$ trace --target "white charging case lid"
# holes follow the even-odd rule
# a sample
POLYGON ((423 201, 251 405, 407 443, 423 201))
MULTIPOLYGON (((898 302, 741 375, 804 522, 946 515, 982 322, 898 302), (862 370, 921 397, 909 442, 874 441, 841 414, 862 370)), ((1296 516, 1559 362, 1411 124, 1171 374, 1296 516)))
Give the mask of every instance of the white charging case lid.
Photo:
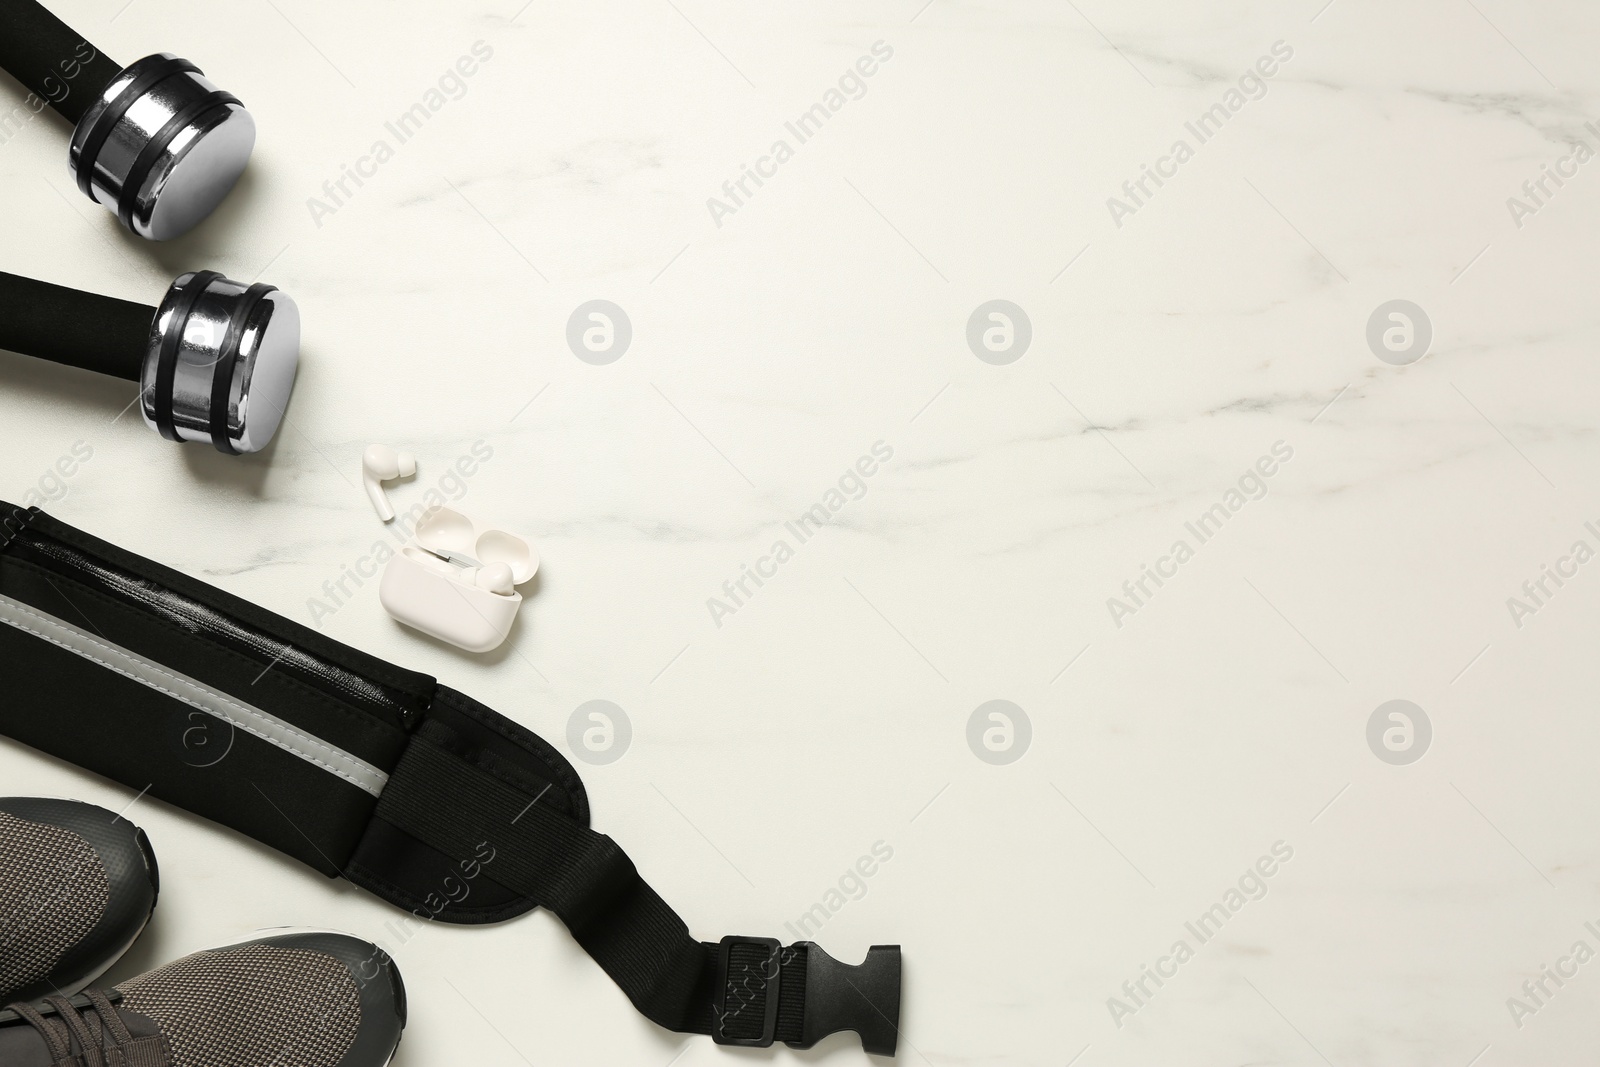
POLYGON ((416 543, 427 549, 451 552, 471 557, 481 564, 504 563, 511 569, 513 584, 520 585, 534 578, 539 566, 539 556, 531 541, 518 535, 497 529, 479 531, 470 518, 445 506, 428 509, 418 522, 415 535, 416 543))

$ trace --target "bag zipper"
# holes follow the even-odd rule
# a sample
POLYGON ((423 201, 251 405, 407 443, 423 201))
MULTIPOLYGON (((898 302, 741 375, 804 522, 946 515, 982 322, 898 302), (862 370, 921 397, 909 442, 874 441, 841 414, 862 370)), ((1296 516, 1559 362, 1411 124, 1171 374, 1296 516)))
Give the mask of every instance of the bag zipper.
POLYGON ((393 699, 383 687, 356 673, 252 627, 198 601, 106 563, 89 554, 30 528, 19 531, 15 541, 37 551, 51 563, 51 568, 126 603, 156 613, 180 625, 185 630, 247 654, 271 668, 282 669, 325 690, 331 690, 348 703, 380 716, 409 732, 421 713, 393 699))
POLYGON ((381 796, 389 775, 372 764, 259 707, 73 624, 0 592, 0 623, 22 631, 207 714, 339 777, 377 798, 381 796))

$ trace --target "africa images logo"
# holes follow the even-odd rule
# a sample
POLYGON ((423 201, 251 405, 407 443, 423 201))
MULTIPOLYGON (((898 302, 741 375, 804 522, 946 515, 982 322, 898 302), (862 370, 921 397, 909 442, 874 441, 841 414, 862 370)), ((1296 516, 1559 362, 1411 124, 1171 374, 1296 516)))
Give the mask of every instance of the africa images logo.
POLYGON ((807 543, 849 505, 862 499, 869 492, 869 482, 894 456, 894 448, 882 439, 871 445, 870 455, 861 455, 815 503, 782 527, 788 536, 776 539, 767 552, 756 559, 753 564, 743 563, 738 574, 723 583, 722 596, 713 595, 705 601, 711 620, 720 630, 725 619, 741 610, 767 582, 777 576, 781 567, 794 558, 798 547, 807 543))
POLYGON ((767 182, 778 175, 780 167, 795 157, 797 148, 815 137, 848 103, 862 99, 868 92, 867 79, 873 77, 895 54, 893 46, 880 39, 839 76, 834 86, 829 87, 818 101, 792 120, 784 123, 785 136, 774 140, 766 153, 756 159, 754 165, 742 164, 740 174, 722 183, 721 196, 712 195, 706 203, 711 218, 719 230, 724 224, 724 220, 744 207, 767 182))
POLYGON ((1122 197, 1112 195, 1106 201, 1111 220, 1119 230, 1126 220, 1144 207, 1165 184, 1178 176, 1180 168, 1194 158, 1199 148, 1217 136, 1228 122, 1251 102, 1263 99, 1269 91, 1269 82, 1295 54, 1292 46, 1281 39, 1271 45, 1269 53, 1261 56, 1237 78, 1236 85, 1226 90, 1221 99, 1192 120, 1183 124, 1188 137, 1176 138, 1167 153, 1157 158, 1152 165, 1142 163, 1139 176, 1122 183, 1122 197))
POLYGON ((1228 922, 1252 903, 1264 899, 1270 891, 1270 879, 1292 860, 1295 849, 1283 839, 1271 844, 1269 852, 1258 857, 1216 901, 1194 919, 1183 924, 1187 936, 1177 938, 1165 953, 1151 964, 1141 964, 1139 975, 1122 983, 1121 994, 1107 997, 1107 1009, 1117 1029, 1122 1029, 1127 1019, 1147 1007, 1158 991, 1180 974, 1180 969, 1195 957, 1198 949, 1216 938, 1228 922))

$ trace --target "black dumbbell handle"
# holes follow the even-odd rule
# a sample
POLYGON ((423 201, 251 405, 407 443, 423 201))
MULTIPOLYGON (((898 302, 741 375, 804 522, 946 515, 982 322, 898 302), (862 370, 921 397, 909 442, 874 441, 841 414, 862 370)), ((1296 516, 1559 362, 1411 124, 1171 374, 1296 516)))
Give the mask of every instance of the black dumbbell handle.
POLYGON ((34 0, 0 0, 0 66, 72 123, 77 124, 92 103, 123 68, 34 0))
POLYGON ((140 378, 156 308, 0 272, 0 348, 136 382, 140 378))

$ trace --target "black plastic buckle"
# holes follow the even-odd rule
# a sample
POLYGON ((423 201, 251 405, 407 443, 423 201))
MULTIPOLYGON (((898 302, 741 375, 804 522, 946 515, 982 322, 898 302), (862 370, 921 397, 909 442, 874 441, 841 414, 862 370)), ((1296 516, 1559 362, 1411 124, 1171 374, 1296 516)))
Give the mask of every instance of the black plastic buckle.
POLYGON ((792 1048, 808 1049, 824 1038, 840 1030, 853 1030, 859 1035, 864 1050, 871 1055, 895 1056, 899 1033, 902 969, 900 945, 872 946, 861 966, 841 964, 812 942, 797 942, 793 949, 805 947, 807 976, 801 1040, 785 1042, 792 1048))
POLYGON ((769 1047, 775 1042, 782 973, 781 943, 773 938, 727 936, 720 943, 713 1007, 714 1015, 712 1036, 715 1043, 726 1045, 754 1047, 769 1047), (758 947, 765 950, 765 957, 754 967, 748 959, 742 959, 738 973, 732 973, 734 947, 758 947), (753 1033, 753 1027, 758 1020, 762 1023, 760 1033, 753 1033))

